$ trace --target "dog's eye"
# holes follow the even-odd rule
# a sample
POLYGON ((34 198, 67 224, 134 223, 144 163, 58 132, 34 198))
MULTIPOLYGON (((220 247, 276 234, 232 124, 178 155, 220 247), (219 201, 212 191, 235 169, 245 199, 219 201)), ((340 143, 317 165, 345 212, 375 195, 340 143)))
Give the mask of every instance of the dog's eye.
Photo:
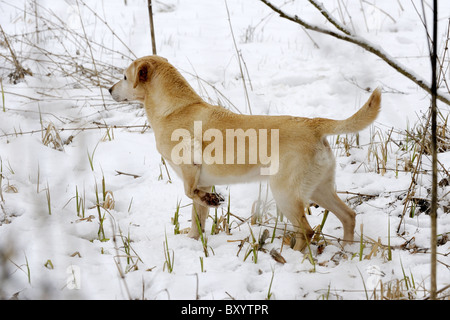
POLYGON ((127 80, 127 78, 125 74, 124 76, 124 80, 127 80))

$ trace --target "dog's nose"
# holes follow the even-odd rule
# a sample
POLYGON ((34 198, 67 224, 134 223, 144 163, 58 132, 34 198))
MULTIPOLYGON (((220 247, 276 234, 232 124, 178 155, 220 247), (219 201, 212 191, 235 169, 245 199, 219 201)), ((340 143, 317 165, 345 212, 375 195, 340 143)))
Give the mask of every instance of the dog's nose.
POLYGON ((112 91, 113 87, 112 87, 108 89, 108 90, 111 95, 112 91))

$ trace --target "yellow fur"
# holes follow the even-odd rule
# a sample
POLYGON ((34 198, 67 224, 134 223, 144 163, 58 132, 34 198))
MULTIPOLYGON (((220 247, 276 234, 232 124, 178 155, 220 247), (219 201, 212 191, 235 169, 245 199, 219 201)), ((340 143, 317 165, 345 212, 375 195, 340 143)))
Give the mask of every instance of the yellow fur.
MULTIPOLYGON (((225 137, 229 129, 255 130, 255 132, 279 132, 278 150, 269 138, 267 149, 278 153, 271 156, 277 156, 279 166, 274 174, 267 176, 274 197, 279 208, 295 227, 297 231, 295 249, 303 250, 314 232, 305 217, 304 208, 311 200, 334 213, 342 222, 344 229, 344 241, 349 243, 353 240, 355 213, 337 196, 334 188, 335 164, 333 154, 324 136, 328 135, 355 132, 362 130, 373 122, 380 111, 381 91, 376 89, 363 107, 352 116, 344 120, 333 120, 321 118, 313 119, 289 116, 254 116, 237 114, 218 106, 211 105, 203 101, 176 69, 163 58, 156 56, 149 56, 135 60, 124 73, 128 80, 121 80, 109 90, 116 101, 138 100, 144 103, 145 110, 155 135, 157 149, 183 180, 186 195, 193 200, 191 237, 198 238, 199 234, 196 224, 197 215, 203 229, 209 206, 217 206, 220 198, 211 193, 211 185, 244 182, 262 178, 259 170, 263 167, 262 158, 258 156, 256 163, 226 163, 222 164, 190 163, 175 164, 170 155, 180 141, 172 141, 172 133, 180 129, 195 137, 194 122, 201 123, 202 135, 210 129, 225 137)), ((203 153, 208 145, 208 141, 202 141, 201 149, 203 153)), ((245 143, 245 151, 249 151, 250 143, 245 143)))

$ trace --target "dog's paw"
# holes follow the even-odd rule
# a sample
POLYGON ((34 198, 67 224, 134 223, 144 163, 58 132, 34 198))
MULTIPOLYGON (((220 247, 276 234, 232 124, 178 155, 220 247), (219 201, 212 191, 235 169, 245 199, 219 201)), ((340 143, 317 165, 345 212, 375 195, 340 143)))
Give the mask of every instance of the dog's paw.
POLYGON ((198 240, 200 235, 198 231, 198 228, 196 227, 192 228, 191 227, 188 233, 187 231, 187 237, 197 240, 198 240))
POLYGON ((203 202, 209 206, 212 207, 217 207, 221 205, 225 200, 220 194, 214 193, 205 193, 205 195, 201 197, 202 202, 203 202))

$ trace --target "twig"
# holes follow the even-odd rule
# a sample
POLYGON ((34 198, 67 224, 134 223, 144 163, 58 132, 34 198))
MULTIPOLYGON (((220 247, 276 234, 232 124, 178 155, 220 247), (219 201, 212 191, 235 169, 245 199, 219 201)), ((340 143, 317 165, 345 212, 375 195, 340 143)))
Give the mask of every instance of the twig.
POLYGON ((148 0, 149 21, 150 27, 151 38, 152 46, 152 51, 153 55, 157 55, 156 46, 155 36, 153 19, 152 4, 152 0, 148 0))
POLYGON ((126 49, 132 54, 134 58, 138 58, 137 57, 133 52, 126 44, 122 39, 118 37, 118 36, 105 20, 103 19, 92 9, 82 0, 79 0, 84 6, 94 14, 94 16, 104 23, 111 32, 113 36, 117 38, 126 49))
MULTIPOLYGON (((57 130, 64 131, 79 131, 94 130, 103 129, 114 128, 112 129, 120 128, 124 129, 139 128, 149 128, 149 126, 147 125, 110 125, 112 126, 104 125, 99 125, 96 127, 88 127, 66 128, 60 128, 57 130)), ((38 130, 34 130, 22 132, 9 133, 5 133, 2 135, 0 135, 0 138, 11 136, 14 136, 28 134, 32 134, 44 132, 47 130, 45 129, 40 129, 38 130)))
POLYGON ((374 198, 381 196, 378 194, 379 195, 374 195, 358 193, 349 191, 337 191, 337 193, 341 194, 354 195, 359 197, 374 198))
MULTIPOLYGON (((152 51, 153 55, 157 55, 155 36, 153 19, 152 4, 152 0, 148 0, 149 21, 150 27, 151 38, 152 46, 152 51)), ((163 157, 161 155, 161 162, 165 168, 166 173, 168 177, 168 182, 170 183, 172 182, 170 174, 166 163, 163 157)))
POLYGON ((318 3, 314 0, 309 0, 309 1, 327 20, 339 30, 346 34, 350 36, 352 35, 352 32, 342 25, 336 20, 334 18, 328 11, 324 8, 322 3, 318 3))
POLYGON ((31 76, 33 75, 31 71, 29 70, 24 69, 23 67, 18 60, 16 55, 10 44, 6 35, 1 25, 0 26, 0 30, 5 40, 5 42, 12 57, 16 70, 16 75, 17 79, 23 79, 25 75, 29 75, 31 76))
POLYGON ((363 0, 361 1, 367 4, 372 6, 384 14, 394 22, 392 23, 396 23, 396 21, 392 16, 387 13, 387 12, 366 0, 363 0))
POLYGON ((180 70, 196 78, 199 83, 201 82, 208 85, 210 87, 215 91, 216 95, 220 95, 220 97, 224 99, 229 105, 235 109, 235 111, 239 113, 240 114, 242 114, 242 112, 228 99, 226 95, 224 95, 221 91, 217 89, 215 85, 212 84, 206 80, 200 77, 195 70, 195 69, 192 65, 192 63, 188 60, 191 65, 193 70, 194 70, 194 73, 181 69, 180 70))
MULTIPOLYGON (((436 290, 436 295, 443 292, 444 291, 450 288, 450 285, 446 285, 448 286, 445 286, 437 291, 436 290)), ((429 300, 431 298, 431 294, 430 296, 424 298, 424 300, 429 300)))
POLYGON ((249 110, 250 116, 252 113, 251 106, 247 88, 245 81, 245 78, 241 62, 242 57, 239 50, 238 49, 233 30, 229 11, 228 7, 227 2, 228 1, 224 0, 228 18, 229 25, 233 41, 237 56, 240 71, 242 79, 247 103, 249 110))
POLYGON ((430 218, 431 216, 431 280, 430 299, 435 300, 437 296, 437 279, 436 275, 437 263, 437 206, 437 187, 438 183, 437 170, 437 102, 436 104, 437 93, 437 29, 438 7, 437 0, 433 0, 433 28, 432 45, 430 49, 430 54, 432 73, 431 100, 431 112, 432 118, 431 131, 432 141, 431 139, 432 151, 432 180, 431 203, 430 218))
POLYGON ((139 178, 142 176, 134 174, 126 173, 116 170, 115 170, 117 174, 118 175, 122 175, 131 176, 135 179, 139 178))
MULTIPOLYGON (((97 76, 98 84, 102 98, 103 102, 103 106, 106 111, 106 104, 104 98, 103 91, 101 87, 101 81, 100 83, 99 73, 97 69, 96 63, 94 57, 91 45, 86 33, 84 25, 82 18, 81 13, 79 15, 79 16, 81 24, 85 39, 89 49, 96 76, 97 76)), ((77 0, 77 6, 79 13, 80 11, 79 6, 79 0, 77 0)))

